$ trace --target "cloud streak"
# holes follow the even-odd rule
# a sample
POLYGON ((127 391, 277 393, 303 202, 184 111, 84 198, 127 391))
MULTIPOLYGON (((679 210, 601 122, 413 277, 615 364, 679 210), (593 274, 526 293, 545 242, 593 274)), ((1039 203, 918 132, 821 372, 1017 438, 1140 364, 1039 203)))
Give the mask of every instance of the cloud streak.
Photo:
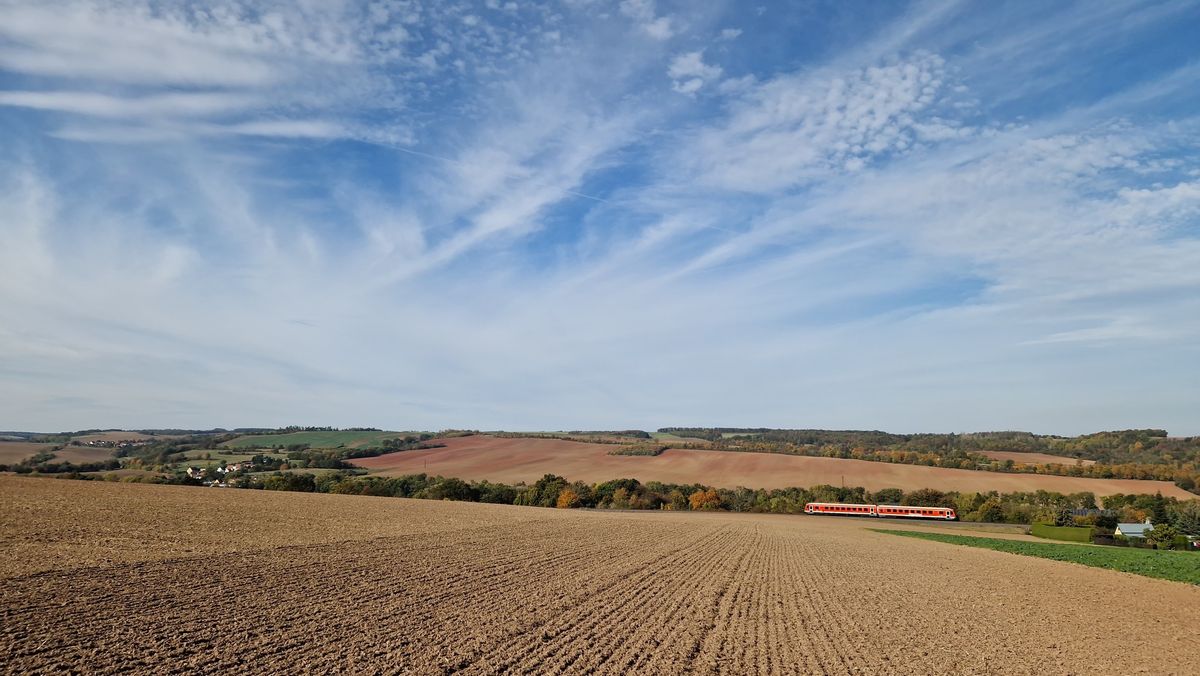
POLYGON ((1169 4, 1138 18, 1136 41, 1120 32, 1129 6, 1057 8, 1039 22, 1027 6, 1012 7, 999 32, 984 32, 988 12, 957 3, 919 3, 848 26, 830 19, 784 41, 788 6, 770 7, 761 20, 731 6, 699 14, 665 3, 483 4, 339 3, 104 4, 65 2, 0 8, 0 118, 18 132, 0 140, 1 313, 14 318, 0 332, 0 427, 53 429, 101 426, 375 425, 394 428, 601 428, 679 424, 881 428, 903 431, 1019 428, 1064 433, 1147 425, 1194 434, 1200 340, 1200 128, 1178 83, 1191 81, 1190 64, 1149 57, 1119 83, 1099 77, 1073 47, 1109 43, 1119 55, 1147 43, 1182 44, 1187 5, 1169 4), (1037 77, 1073 77, 1070 95, 1048 101, 1037 77), (996 62, 1006 54, 1021 58, 1022 92, 996 62), (1058 51, 1043 49, 1052 35, 1087 34, 1058 51))

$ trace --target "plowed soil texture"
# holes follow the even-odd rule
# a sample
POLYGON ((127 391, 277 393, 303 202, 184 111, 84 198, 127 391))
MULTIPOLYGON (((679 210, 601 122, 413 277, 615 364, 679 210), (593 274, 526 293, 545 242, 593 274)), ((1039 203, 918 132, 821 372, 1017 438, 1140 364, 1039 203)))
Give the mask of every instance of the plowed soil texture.
POLYGON ((1200 588, 1065 563, 871 532, 868 524, 829 517, 678 513, 604 513, 392 499, 0 477, 0 521, 4 578, 0 630, 0 661, 9 673, 505 673, 702 674, 1195 673, 1195 629, 1200 625, 1200 588))
POLYGON ((897 487, 908 491, 924 488, 963 491, 1033 492, 1039 490, 1069 493, 1090 491, 1099 497, 1114 494, 1161 494, 1185 500, 1197 497, 1170 482, 1091 478, 965 470, 857 460, 777 454, 669 448, 657 456, 626 456, 609 454, 618 446, 553 439, 496 437, 475 435, 438 440, 442 447, 400 452, 350 461, 357 465, 390 476, 423 473, 472 480, 487 480, 506 483, 532 482, 548 473, 590 483, 622 478, 685 484, 697 483, 730 488, 741 486, 760 488, 810 487, 821 484, 860 486, 872 491, 897 487))

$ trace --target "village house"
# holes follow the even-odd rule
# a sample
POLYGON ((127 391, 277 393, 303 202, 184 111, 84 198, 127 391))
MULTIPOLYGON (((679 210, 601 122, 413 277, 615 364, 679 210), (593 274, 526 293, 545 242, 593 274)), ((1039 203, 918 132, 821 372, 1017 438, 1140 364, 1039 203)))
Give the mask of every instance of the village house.
POLYGON ((1131 538, 1145 539, 1147 533, 1154 529, 1149 518, 1143 523, 1119 523, 1116 528, 1115 534, 1131 538))

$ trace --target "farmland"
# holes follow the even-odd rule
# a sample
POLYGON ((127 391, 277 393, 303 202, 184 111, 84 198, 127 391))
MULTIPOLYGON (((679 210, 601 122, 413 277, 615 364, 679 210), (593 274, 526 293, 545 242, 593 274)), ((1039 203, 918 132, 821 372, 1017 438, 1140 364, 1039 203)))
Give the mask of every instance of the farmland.
POLYGON ((997 460, 1012 460, 1017 463, 1034 464, 1052 464, 1073 465, 1077 464, 1086 465, 1095 465, 1095 460, 1080 459, 1033 452, 987 451, 977 451, 980 455, 997 460))
POLYGON ((1184 643, 1200 620, 1200 588, 1059 562, 872 532, 858 520, 702 513, 608 513, 338 496, 77 482, 0 477, 0 522, 5 543, 0 562, 6 590, 0 622, 0 648, 11 671, 226 671, 406 671, 415 673, 590 670, 603 673, 725 673, 1182 672, 1190 669, 1184 643), (1110 650, 1112 636, 1121 636, 1121 650, 1110 650))
POLYGON ((54 444, 17 441, 2 441, 0 444, 0 464, 5 464, 16 463, 33 456, 40 452, 49 451, 57 446, 54 444))
POLYGON ((73 446, 64 446, 59 450, 55 451, 53 461, 58 462, 69 462, 75 464, 98 462, 114 457, 114 449, 103 447, 73 446))
POLYGON ((351 431, 303 431, 282 434, 252 435, 239 437, 225 444, 227 448, 242 449, 282 447, 298 444, 304 444, 314 448, 363 448, 375 446, 384 440, 405 436, 405 432, 351 431))
POLYGON ((1068 545, 1018 541, 1011 539, 986 538, 922 531, 887 530, 892 534, 972 547, 979 547, 1023 555, 1077 563, 1090 566, 1133 573, 1140 575, 1200 585, 1200 557, 1192 553, 1075 545, 1068 545))
POLYGON ((1195 496, 1168 482, 1086 478, 1028 474, 1010 474, 839 459, 764 453, 734 453, 717 451, 669 449, 657 456, 610 456, 612 446, 550 439, 500 438, 478 435, 439 440, 445 447, 408 451, 352 461, 357 465, 385 475, 427 473, 469 479, 511 483, 532 481, 549 472, 575 480, 595 482, 625 477, 672 483, 702 483, 724 487, 778 488, 821 484, 862 486, 872 491, 886 488, 1008 492, 1045 490, 1066 493, 1090 491, 1099 496, 1121 493, 1156 493, 1188 500, 1195 496))

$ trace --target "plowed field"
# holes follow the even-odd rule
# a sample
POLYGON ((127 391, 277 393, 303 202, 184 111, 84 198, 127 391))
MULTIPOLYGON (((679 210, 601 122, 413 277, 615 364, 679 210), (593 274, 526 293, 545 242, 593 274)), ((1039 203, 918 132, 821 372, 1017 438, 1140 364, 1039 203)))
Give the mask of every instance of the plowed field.
POLYGON ((0 654, 7 672, 122 671, 329 673, 832 673, 1195 673, 1190 644, 1200 623, 1200 588, 1061 563, 869 532, 863 520, 694 513, 601 513, 373 498, 11 478, 0 478, 0 522, 4 538, 0 654), (121 512, 129 540, 113 539, 112 513, 121 512), (178 518, 187 503, 196 518, 178 518), (1111 650, 1112 636, 1121 636, 1121 650, 1111 650))
POLYGON ((980 454, 992 459, 1001 460, 1012 460, 1017 463, 1036 464, 1091 465, 1096 464, 1094 460, 1079 459, 1042 453, 1001 451, 979 451, 980 454))
POLYGON ((872 491, 885 488, 1015 492, 1045 490, 1066 493, 1090 491, 1099 496, 1121 493, 1157 493, 1186 500, 1197 497, 1170 482, 1068 477, 976 471, 877 462, 766 453, 669 449, 657 456, 610 456, 615 446, 550 439, 493 437, 477 435, 439 440, 445 447, 401 452, 356 460, 352 463, 388 475, 424 473, 475 480, 488 480, 507 483, 532 482, 548 472, 589 483, 621 478, 672 483, 698 483, 730 488, 741 486, 760 488, 808 487, 820 484, 862 486, 872 491))
POLYGON ((55 444, 50 444, 27 442, 3 441, 0 444, 0 463, 4 464, 17 463, 38 453, 44 451, 48 451, 55 447, 55 444))

